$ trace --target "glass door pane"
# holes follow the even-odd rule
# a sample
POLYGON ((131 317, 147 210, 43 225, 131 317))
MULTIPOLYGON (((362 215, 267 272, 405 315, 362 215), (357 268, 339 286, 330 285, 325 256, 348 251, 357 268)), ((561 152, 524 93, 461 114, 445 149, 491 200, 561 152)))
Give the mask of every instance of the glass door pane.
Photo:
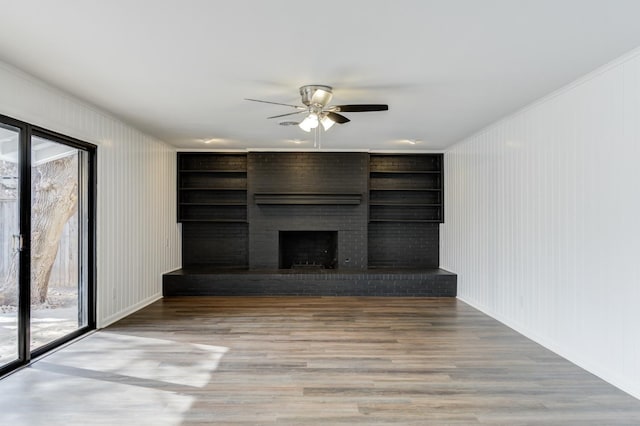
POLYGON ((48 139, 33 136, 31 143, 31 298, 31 351, 36 350, 87 325, 87 280, 83 264, 86 258, 86 241, 83 230, 87 230, 86 183, 87 157, 85 151, 48 139))
POLYGON ((0 367, 18 359, 18 332, 19 258, 20 239, 19 206, 19 140, 20 133, 19 129, 0 123, 0 367))

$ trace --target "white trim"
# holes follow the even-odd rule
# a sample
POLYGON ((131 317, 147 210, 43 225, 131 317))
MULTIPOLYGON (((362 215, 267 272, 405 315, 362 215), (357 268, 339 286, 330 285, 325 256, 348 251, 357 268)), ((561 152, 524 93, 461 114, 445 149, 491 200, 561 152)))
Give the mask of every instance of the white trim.
POLYGON ((96 326, 97 329, 105 328, 122 319, 147 306, 159 300, 163 297, 161 293, 157 293, 133 305, 128 307, 124 310, 116 313, 110 316, 101 319, 99 314, 98 316, 98 323, 96 326))

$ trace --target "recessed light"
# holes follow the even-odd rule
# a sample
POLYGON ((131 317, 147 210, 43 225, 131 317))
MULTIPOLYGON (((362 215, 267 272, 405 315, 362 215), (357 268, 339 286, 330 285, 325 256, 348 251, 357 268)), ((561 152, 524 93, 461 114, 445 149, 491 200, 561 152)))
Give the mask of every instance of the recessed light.
POLYGON ((393 142, 400 144, 405 144, 414 145, 421 144, 422 142, 421 140, 417 139, 400 139, 393 142))
POLYGON ((213 144, 211 143, 220 144, 224 144, 228 143, 228 140, 221 138, 201 138, 194 140, 197 142, 205 144, 213 144))

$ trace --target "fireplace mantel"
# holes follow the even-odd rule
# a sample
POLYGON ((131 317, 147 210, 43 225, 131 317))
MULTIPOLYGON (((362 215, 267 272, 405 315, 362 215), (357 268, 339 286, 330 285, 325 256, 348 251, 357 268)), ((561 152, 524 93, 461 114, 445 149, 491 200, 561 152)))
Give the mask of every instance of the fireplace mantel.
POLYGON ((359 205, 362 201, 362 194, 352 193, 282 193, 255 193, 254 196, 255 203, 261 205, 359 205))

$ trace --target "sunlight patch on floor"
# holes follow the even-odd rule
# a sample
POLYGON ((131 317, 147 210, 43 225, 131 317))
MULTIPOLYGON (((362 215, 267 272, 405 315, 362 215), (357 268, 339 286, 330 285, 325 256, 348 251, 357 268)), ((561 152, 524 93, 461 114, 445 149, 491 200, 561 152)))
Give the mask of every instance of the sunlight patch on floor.
POLYGON ((66 350, 63 356, 52 355, 46 358, 47 362, 58 366, 89 370, 95 373, 116 373, 126 382, 126 377, 145 380, 157 383, 163 382, 193 387, 201 387, 207 384, 225 353, 229 350, 227 347, 177 342, 170 340, 126 335, 102 331, 77 342, 66 350), (192 360, 196 358, 197 362, 184 362, 183 358, 192 360), (111 354, 108 358, 101 354, 111 354))
POLYGON ((194 402, 194 397, 176 392, 168 392, 164 390, 103 381, 90 378, 80 378, 47 371, 32 369, 26 369, 3 380, 3 390, 10 390, 13 386, 29 388, 30 399, 25 400, 19 392, 4 392, 0 404, 3 424, 16 426, 39 425, 57 426, 68 425, 70 421, 77 421, 85 415, 86 424, 99 425, 130 424, 145 424, 157 426, 177 426, 182 424, 184 416, 194 402), (123 413, 127 413, 128 421, 124 423, 123 413), (91 413, 91 418, 86 418, 86 414, 77 413, 91 413), (20 411, 14 408, 21 407, 20 411))

